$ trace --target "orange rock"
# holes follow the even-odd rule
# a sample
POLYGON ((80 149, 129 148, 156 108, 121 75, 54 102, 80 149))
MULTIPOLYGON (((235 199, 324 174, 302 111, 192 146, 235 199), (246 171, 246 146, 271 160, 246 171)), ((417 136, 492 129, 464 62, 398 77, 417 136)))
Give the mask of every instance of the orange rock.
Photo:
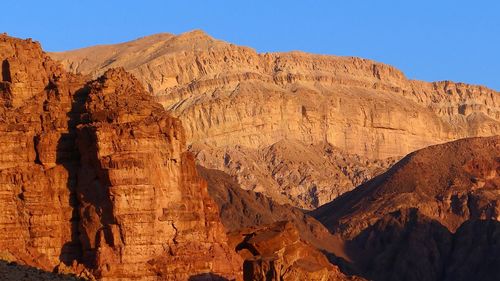
MULTIPOLYGON (((317 55, 298 52, 260 54, 251 49, 217 40, 198 30, 178 35, 157 34, 121 44, 91 47, 67 52, 50 54, 72 72, 98 75, 112 67, 123 67, 135 75, 161 104, 182 121, 185 128, 187 141, 195 153, 202 151, 205 157, 197 158, 200 165, 214 169, 221 169, 237 178, 244 189, 261 192, 279 202, 292 204, 297 207, 311 209, 326 203, 369 178, 354 183, 349 162, 326 159, 324 172, 317 163, 330 156, 319 149, 323 143, 336 148, 334 154, 338 151, 372 161, 384 160, 390 157, 398 158, 423 147, 467 137, 500 135, 500 94, 489 88, 445 81, 430 83, 407 79, 402 72, 391 66, 365 59, 358 58, 317 55), (279 165, 270 162, 273 156, 285 162, 279 165), (309 156, 320 152, 321 156, 309 161, 309 156), (226 163, 225 153, 235 161, 226 163), (330 171, 337 177, 326 177, 330 171)), ((364 174, 374 175, 370 168, 366 169, 364 174)), ((357 165, 364 161, 353 161, 357 165)))
POLYGON ((2 64, 0 123, 0 247, 0 254, 18 262, 47 270, 68 271, 105 280, 185 280, 194 275, 213 274, 232 279, 241 276, 241 260, 227 245, 225 231, 220 221, 216 205, 208 195, 206 183, 198 176, 192 154, 186 152, 184 132, 179 120, 170 116, 146 94, 138 81, 122 70, 111 70, 95 81, 85 84, 85 77, 69 74, 42 52, 40 44, 0 35, 0 60, 2 64))
POLYGON ((236 248, 245 260, 244 265, 244 280, 248 281, 267 280, 297 280, 329 280, 334 281, 339 280, 365 280, 361 278, 346 276, 335 266, 331 264, 328 260, 320 251, 301 239, 298 231, 294 224, 290 222, 282 221, 275 224, 254 229, 244 230, 232 234, 237 238, 242 238, 236 248))
POLYGON ((237 277, 241 262, 226 243, 225 232, 219 219, 217 207, 208 196, 206 183, 197 175, 192 155, 185 151, 185 139, 180 121, 170 116, 144 92, 139 82, 123 70, 108 70, 100 79, 90 83, 89 97, 85 105, 86 111, 82 118, 85 122, 78 127, 78 144, 82 158, 79 176, 78 193, 80 204, 81 225, 80 229, 83 240, 84 258, 97 269, 98 276, 108 280, 128 278, 149 278, 157 276, 166 280, 186 280, 192 275, 209 272, 230 278, 237 277))

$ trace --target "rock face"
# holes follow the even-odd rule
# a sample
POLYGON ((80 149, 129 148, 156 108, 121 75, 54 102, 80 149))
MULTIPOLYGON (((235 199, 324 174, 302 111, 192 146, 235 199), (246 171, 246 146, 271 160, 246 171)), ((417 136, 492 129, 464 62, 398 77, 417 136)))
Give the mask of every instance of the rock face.
POLYGON ((258 150, 239 146, 218 148, 198 145, 193 145, 190 149, 195 155, 198 162, 203 164, 208 168, 221 170, 235 177, 242 188, 262 193, 281 203, 287 203, 303 209, 312 209, 329 202, 339 195, 352 189, 356 186, 383 172, 395 162, 395 158, 380 160, 372 160, 361 156, 349 154, 327 143, 315 145, 306 145, 301 142, 290 140, 282 140, 270 146, 258 150))
POLYGON ((98 268, 98 276, 116 280, 153 277, 168 280, 185 280, 194 274, 207 272, 235 278, 241 262, 226 244, 225 231, 219 219, 217 207, 208 196, 206 183, 197 175, 193 156, 185 151, 185 139, 180 121, 170 116, 142 90, 140 83, 123 70, 110 70, 90 85, 90 91, 82 118, 84 123, 78 127, 78 146, 82 156, 79 177, 78 194, 80 202, 80 228, 84 260, 98 268))
POLYGON ((0 121, 0 141, 2 151, 0 161, 0 254, 20 263, 51 271, 72 271, 84 276, 89 274, 102 280, 185 280, 199 276, 220 276, 230 279, 237 278, 241 272, 241 260, 226 244, 227 239, 215 204, 208 196, 206 183, 197 175, 193 156, 185 151, 185 136, 179 120, 171 116, 145 92, 138 81, 122 70, 111 70, 93 82, 85 83, 86 77, 69 74, 42 52, 40 45, 29 40, 22 40, 0 35, 0 59, 2 66, 0 121))
POLYGON ((75 196, 77 166, 79 161, 77 152, 74 148, 75 138, 75 125, 72 121, 72 116, 80 114, 73 104, 80 94, 79 90, 84 84, 82 77, 66 73, 61 67, 42 52, 39 44, 30 40, 20 40, 0 35, 0 61, 2 61, 2 81, 0 87, 2 105, 0 109, 0 230, 0 251, 7 255, 14 255, 18 261, 51 271, 61 261, 69 262, 79 255, 78 226, 78 217, 74 209, 76 203, 75 196))
POLYGON ((236 247, 237 251, 245 258, 244 267, 244 280, 252 281, 263 280, 297 280, 329 280, 333 281, 342 280, 365 280, 357 277, 349 277, 340 272, 338 268, 332 265, 324 255, 315 248, 300 239, 299 231, 289 222, 278 222, 276 224, 254 230, 243 231, 236 234, 233 240, 241 240, 236 247))
POLYGON ((347 193, 311 213, 334 233, 344 237, 346 254, 352 262, 341 264, 344 270, 361 275, 372 280, 494 280, 500 277, 498 258, 492 253, 497 247, 499 235, 498 207, 500 182, 500 137, 464 139, 440 145, 432 146, 410 154, 385 173, 347 193))
POLYGON ((276 223, 287 222, 291 223, 299 232, 300 239, 310 244, 320 251, 347 258, 343 251, 343 241, 338 237, 333 235, 319 222, 299 209, 287 204, 283 205, 276 202, 270 198, 258 193, 241 189, 238 183, 229 175, 221 171, 208 169, 198 166, 198 170, 201 176, 207 181, 209 194, 219 206, 220 212, 221 220, 225 227, 230 232, 237 233, 241 231, 245 232, 249 230, 268 226, 276 223))
POLYGON ((466 137, 496 135, 500 133, 500 93, 483 87, 445 81, 432 83, 409 80, 398 70, 390 66, 359 58, 314 55, 299 52, 258 54, 254 50, 213 39, 201 31, 194 31, 180 35, 160 34, 146 37, 122 44, 92 47, 68 52, 50 54, 72 72, 98 75, 110 68, 120 66, 131 72, 145 85, 150 93, 174 115, 181 119, 186 130, 187 143, 196 149, 202 148, 207 162, 198 157, 198 163, 205 167, 221 169, 237 178, 243 188, 264 193, 279 202, 291 203, 298 207, 310 209, 326 203, 369 178, 355 182, 342 172, 360 164, 318 163, 323 160, 309 161, 309 153, 320 153, 326 158, 330 157, 317 149, 325 144, 334 147, 343 154, 354 155, 363 159, 382 160, 393 157, 397 158, 424 147, 466 137), (316 169, 317 164, 327 164, 333 176, 325 179, 326 170, 316 169), (229 163, 229 168, 220 155, 228 154, 231 159, 240 159, 239 163, 229 163), (285 160, 281 164, 272 160, 285 160), (308 151, 302 159, 304 148, 308 151))

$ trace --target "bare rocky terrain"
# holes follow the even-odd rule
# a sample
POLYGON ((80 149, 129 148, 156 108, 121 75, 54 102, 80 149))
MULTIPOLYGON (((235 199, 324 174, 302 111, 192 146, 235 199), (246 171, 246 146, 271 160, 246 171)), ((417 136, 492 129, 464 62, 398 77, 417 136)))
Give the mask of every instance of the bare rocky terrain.
POLYGON ((0 35, 0 133, 0 278, 7 280, 291 280, 424 280, 435 281, 500 279, 499 249, 500 125, 499 93, 483 87, 449 82, 431 83, 409 80, 394 67, 359 58, 312 55, 299 52, 259 54, 251 49, 216 40, 199 31, 178 35, 158 34, 122 44, 92 47, 64 53, 46 54, 38 42, 0 35))
POLYGON ((185 129, 187 140, 200 165, 214 169, 221 169, 237 178, 242 188, 264 193, 279 202, 288 203, 301 208, 312 209, 326 203, 370 178, 390 165, 385 164, 423 147, 466 137, 497 135, 500 129, 499 93, 484 87, 446 81, 431 83, 407 79, 402 72, 391 66, 360 58, 316 55, 299 52, 260 54, 249 48, 238 46, 215 39, 199 30, 178 35, 157 34, 121 44, 96 46, 67 52, 49 54, 72 72, 96 76, 113 67, 123 67, 135 75, 145 86, 148 92, 172 114, 181 120, 185 129), (330 156, 323 150, 322 145, 334 147, 333 151, 360 158, 354 163, 330 156), (364 159, 383 161, 376 165, 364 159), (318 165, 326 165, 324 169, 317 169, 318 165))
POLYGON ((220 220, 217 206, 208 194, 206 182, 198 175, 193 157, 186 149, 184 132, 180 121, 170 115, 146 93, 138 80, 122 69, 111 69, 96 80, 85 82, 86 77, 67 73, 44 53, 38 43, 0 35, 0 59, 2 66, 0 125, 0 140, 2 151, 0 162, 0 252, 19 264, 36 267, 48 271, 63 272, 105 280, 185 280, 200 274, 212 274, 229 279, 240 278, 242 265, 240 257, 228 246, 226 232, 220 220))
POLYGON ((314 211, 311 214, 326 226, 331 233, 340 235, 345 243, 346 254, 352 261, 343 269, 349 272, 359 274, 371 280, 495 280, 500 277, 499 265, 500 260, 497 255, 500 224, 498 220, 500 193, 500 136, 465 139, 429 147, 410 154, 397 163, 388 171, 314 211))

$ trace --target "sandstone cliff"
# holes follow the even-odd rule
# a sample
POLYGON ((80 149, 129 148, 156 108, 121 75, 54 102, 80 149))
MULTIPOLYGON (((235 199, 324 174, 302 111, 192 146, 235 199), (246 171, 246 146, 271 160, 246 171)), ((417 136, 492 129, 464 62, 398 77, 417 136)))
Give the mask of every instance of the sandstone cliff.
POLYGON ((186 138, 194 153, 202 152, 203 157, 197 157, 198 163, 208 168, 221 169, 236 177, 243 188, 264 193, 279 202, 290 203, 298 207, 311 209, 328 202, 346 191, 367 180, 389 165, 373 165, 374 160, 386 163, 423 147, 464 137, 496 135, 500 133, 500 93, 484 87, 446 81, 430 83, 410 80, 393 67, 361 58, 314 55, 300 52, 260 54, 249 48, 238 46, 211 38, 200 30, 179 35, 157 34, 121 44, 98 46, 51 55, 72 72, 98 75, 110 68, 120 66, 133 73, 171 114, 180 118, 186 130, 186 138), (338 159, 344 155, 353 155, 363 160, 352 162, 338 159), (333 147, 334 158, 321 150, 323 145, 333 147), (320 153, 322 157, 309 161, 311 154, 320 153), (318 170, 318 164, 327 166, 318 170))
POLYGON ((79 114, 78 109, 72 105, 79 95, 78 90, 85 84, 81 77, 66 73, 61 67, 42 52, 39 44, 30 40, 20 40, 0 35, 0 61, 2 61, 2 81, 0 85, 1 100, 3 104, 0 108, 0 141, 1 145, 0 168, 0 252, 13 254, 19 261, 51 271, 60 261, 69 262, 80 253, 77 233, 78 217, 74 210, 75 204, 76 173, 78 162, 78 152, 74 149, 75 137, 75 126, 70 117, 79 114))
POLYGON ((171 116, 145 92, 138 81, 122 70, 111 70, 93 82, 85 83, 86 77, 67 73, 44 53, 38 43, 0 35, 0 59, 2 63, 0 89, 0 141, 2 151, 0 161, 0 254, 20 263, 51 271, 72 272, 105 280, 187 280, 190 276, 211 274, 233 279, 241 273, 241 260, 227 245, 225 232, 220 221, 216 205, 208 196, 206 183, 197 175, 193 156, 185 151, 185 136, 179 120, 171 116))
POLYGON ((359 58, 314 55, 299 52, 258 54, 254 50, 213 39, 201 31, 195 31, 179 35, 161 34, 146 37, 122 44, 92 47, 68 52, 51 54, 73 72, 99 74, 112 67, 123 66, 139 78, 159 101, 175 115, 181 118, 185 127, 189 143, 201 142, 216 146, 239 145, 254 148, 270 145, 281 139, 293 139, 308 143, 327 142, 348 152, 378 159, 403 155, 428 145, 470 136, 484 136, 498 134, 500 128, 499 93, 483 87, 449 82, 429 83, 409 80, 398 70, 390 66, 359 58))
POLYGON ((233 278, 237 276, 241 262, 227 245, 225 239, 225 231, 219 219, 217 207, 208 195, 206 183, 197 175, 193 156, 185 151, 185 138, 180 121, 167 114, 162 107, 143 91, 139 82, 123 70, 112 69, 89 85, 90 90, 82 120, 83 124, 78 127, 78 146, 82 157, 78 183, 78 193, 80 204, 80 235, 82 243, 84 261, 95 265, 98 275, 110 280, 158 278, 164 280, 187 280, 190 276, 200 273, 211 273, 233 278))

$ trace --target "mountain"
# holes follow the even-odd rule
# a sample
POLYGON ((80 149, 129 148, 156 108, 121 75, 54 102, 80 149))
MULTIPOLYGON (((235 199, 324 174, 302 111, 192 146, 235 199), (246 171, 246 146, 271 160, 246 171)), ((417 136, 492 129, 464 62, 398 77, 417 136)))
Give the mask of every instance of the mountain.
MULTIPOLYGON (((498 135, 500 128, 499 93, 484 87, 446 81, 430 83, 406 79, 403 73, 391 66, 360 58, 316 55, 299 52, 259 54, 253 50, 214 39, 200 30, 179 35, 157 34, 121 44, 98 46, 49 55, 62 62, 69 71, 96 76, 113 67, 123 67, 135 75, 146 87, 149 93, 173 115, 180 118, 186 131, 187 144, 193 147, 214 148, 213 156, 206 148, 203 153, 215 164, 211 166, 198 159, 202 166, 216 168, 224 165, 224 159, 219 157, 221 150, 233 155, 236 147, 244 153, 251 150, 248 159, 258 159, 260 152, 279 142, 285 151, 294 151, 297 146, 304 147, 328 144, 348 154, 372 160, 384 160, 391 157, 398 158, 423 147, 466 137, 498 135)), ((281 180, 270 170, 263 169, 254 181, 238 178, 243 188, 262 192, 280 202, 287 202, 303 208, 314 208, 355 187, 352 181, 333 170, 342 183, 336 184, 320 179, 312 181, 306 179, 317 177, 309 172, 299 173, 306 181, 301 185, 297 185, 295 166, 288 171, 283 167, 281 180)), ((252 160, 239 163, 240 171, 255 170, 252 160)), ((242 173, 226 167, 225 172, 237 177, 242 173)), ((308 162, 307 157, 298 160, 299 166, 308 162)), ((305 154, 316 154, 316 148, 305 154)))
POLYGON ((206 182, 198 175, 193 156, 186 150, 184 133, 180 120, 170 115, 146 93, 139 81, 122 69, 108 70, 96 80, 86 82, 87 77, 67 73, 43 51, 37 42, 0 35, 0 55, 2 79, 0 83, 0 141, 2 149, 0 160, 0 253, 13 261, 48 271, 72 272, 81 276, 89 275, 102 280, 184 280, 205 274, 233 279, 241 276, 242 260, 228 245, 225 230, 220 220, 217 206, 208 194, 206 182))
POLYGON ((500 261, 495 253, 500 237, 500 228, 498 203, 500 199, 500 136, 484 138, 470 138, 433 146, 409 154, 386 172, 310 213, 328 228, 333 234, 340 235, 345 241, 345 254, 353 261, 345 265, 344 270, 361 275, 370 280, 496 280, 500 277, 499 265, 500 261))

